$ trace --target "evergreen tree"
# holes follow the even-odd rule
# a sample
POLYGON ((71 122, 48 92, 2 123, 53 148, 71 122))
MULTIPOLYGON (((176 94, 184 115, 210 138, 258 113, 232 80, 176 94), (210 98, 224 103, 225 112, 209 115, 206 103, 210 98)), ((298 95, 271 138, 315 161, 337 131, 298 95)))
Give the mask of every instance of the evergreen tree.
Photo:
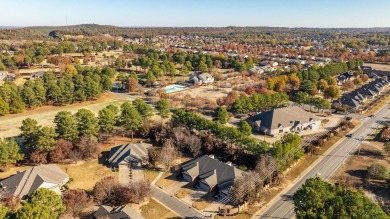
POLYGON ((220 107, 216 108, 213 114, 213 120, 218 122, 222 124, 226 124, 229 120, 229 115, 225 107, 220 107))
POLYGON ((131 135, 133 141, 133 139, 134 131, 138 130, 141 126, 142 128, 142 118, 138 111, 128 102, 126 102, 121 105, 121 111, 120 120, 123 127, 127 130, 131 132, 131 135))
POLYGON ((99 128, 99 122, 98 120, 90 110, 84 109, 79 109, 75 115, 77 122, 79 136, 95 136, 95 138, 98 134, 99 128))
POLYGON ((15 164, 17 162, 24 159, 24 154, 21 152, 20 147, 16 142, 14 139, 10 140, 1 140, 0 138, 0 166, 11 164, 15 164))
POLYGON ((55 126, 55 130, 58 135, 59 138, 67 140, 73 142, 77 140, 79 135, 78 130, 78 123, 74 115, 73 115, 68 111, 61 111, 56 114, 56 115, 54 119, 55 126))

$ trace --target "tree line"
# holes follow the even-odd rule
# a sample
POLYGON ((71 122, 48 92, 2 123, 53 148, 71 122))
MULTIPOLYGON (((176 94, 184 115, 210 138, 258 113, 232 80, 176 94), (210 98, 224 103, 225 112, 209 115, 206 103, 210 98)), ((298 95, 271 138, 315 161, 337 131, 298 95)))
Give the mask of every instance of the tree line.
POLYGON ((111 79, 116 73, 116 71, 110 68, 106 68, 102 69, 90 67, 83 67, 70 65, 66 67, 63 77, 58 77, 51 71, 45 72, 42 78, 38 78, 34 80, 29 80, 25 82, 25 84, 19 87, 14 82, 6 81, 0 89, 0 115, 13 114, 22 112, 26 109, 31 109, 46 105, 62 105, 96 99, 100 97, 102 93, 109 91, 112 87, 111 79))
MULTIPOLYGON (((154 110, 152 106, 146 103, 141 99, 136 99, 132 103, 128 102, 123 103, 120 108, 114 105, 109 105, 98 112, 97 118, 90 110, 84 109, 80 109, 74 114, 67 111, 62 111, 56 114, 54 121, 54 127, 38 125, 38 121, 30 118, 23 120, 21 130, 22 144, 29 162, 36 163, 59 162, 69 159, 74 161, 95 158, 100 154, 98 141, 105 141, 117 126, 124 134, 129 133, 132 139, 135 132, 147 127, 150 119, 154 114, 154 110)), ((23 155, 20 151, 20 148, 16 147, 15 143, 12 139, 11 141, 0 141, 0 150, 5 152, 0 157, 0 161, 3 165, 14 163, 23 159, 23 155)), ((163 119, 168 118, 170 113, 169 103, 166 99, 162 99, 157 102, 155 109, 157 114, 163 119)))
POLYGON ((288 99, 287 93, 283 92, 274 92, 276 93, 264 94, 258 94, 256 93, 250 96, 241 96, 232 104, 231 109, 233 112, 238 113, 246 113, 250 111, 260 111, 269 109, 274 107, 278 107, 282 106, 287 103, 288 99))

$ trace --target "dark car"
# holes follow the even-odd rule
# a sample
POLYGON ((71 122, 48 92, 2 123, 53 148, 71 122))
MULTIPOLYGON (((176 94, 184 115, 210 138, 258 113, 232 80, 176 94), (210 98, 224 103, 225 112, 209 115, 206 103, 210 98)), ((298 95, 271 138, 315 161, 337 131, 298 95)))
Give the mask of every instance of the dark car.
POLYGON ((367 117, 374 117, 374 115, 370 115, 367 117))
POLYGON ((347 134, 346 137, 352 137, 353 135, 353 133, 349 133, 351 134, 347 134))

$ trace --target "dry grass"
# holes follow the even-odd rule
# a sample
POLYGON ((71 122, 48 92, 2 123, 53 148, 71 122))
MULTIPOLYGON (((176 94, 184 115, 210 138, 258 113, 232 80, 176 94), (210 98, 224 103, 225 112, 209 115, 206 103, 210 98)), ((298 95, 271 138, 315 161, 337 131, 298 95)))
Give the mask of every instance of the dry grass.
POLYGON ((144 170, 144 173, 145 179, 149 181, 150 182, 151 182, 156 178, 159 173, 157 170, 146 169, 148 170, 144 170))
POLYGON ((95 101, 88 101, 81 103, 77 103, 65 106, 57 107, 59 106, 48 106, 40 107, 36 109, 32 110, 28 110, 22 113, 16 114, 12 114, 0 117, 0 138, 13 137, 19 135, 20 131, 19 127, 22 125, 22 121, 27 118, 31 118, 37 120, 39 123, 39 125, 48 126, 53 126, 53 120, 56 114, 60 111, 69 111, 74 114, 77 110, 82 108, 89 109, 97 115, 97 112, 105 107, 110 104, 113 104, 119 106, 123 101, 116 100, 112 99, 112 95, 109 93, 105 94, 99 99, 95 101))
POLYGON ((65 172, 74 180, 66 185, 71 189, 83 189, 89 191, 91 191, 96 182, 107 176, 113 176, 118 179, 118 173, 112 172, 111 169, 99 164, 97 160, 91 160, 89 161, 83 162, 78 165, 59 165, 59 167, 65 171, 65 172))
POLYGON ((175 192, 175 196, 181 199, 189 195, 194 192, 194 190, 186 187, 182 187, 184 188, 181 188, 175 192))
POLYGON ((369 109, 365 112, 364 111, 363 115, 368 116, 374 113, 379 109, 385 104, 386 104, 390 101, 390 97, 389 92, 388 94, 390 88, 388 88, 387 91, 388 91, 384 96, 384 98, 383 98, 374 106, 369 109))
POLYGON ((151 199, 148 204, 145 205, 141 207, 141 215, 143 216, 147 219, 166 219, 181 218, 174 213, 153 199, 151 199))
POLYGON ((195 209, 201 210, 205 209, 212 203, 213 203, 212 201, 203 199, 202 198, 198 200, 197 199, 194 203, 193 201, 192 207, 197 208, 195 209))
POLYGON ((156 182, 156 185, 161 188, 164 189, 168 187, 174 183, 177 182, 173 174, 165 172, 164 172, 160 179, 156 182))
POLYGON ((16 166, 10 165, 6 168, 2 168, 2 169, 6 169, 8 170, 4 172, 0 172, 0 179, 3 179, 15 174, 19 171, 20 172, 24 171, 25 170, 30 168, 32 166, 16 166))

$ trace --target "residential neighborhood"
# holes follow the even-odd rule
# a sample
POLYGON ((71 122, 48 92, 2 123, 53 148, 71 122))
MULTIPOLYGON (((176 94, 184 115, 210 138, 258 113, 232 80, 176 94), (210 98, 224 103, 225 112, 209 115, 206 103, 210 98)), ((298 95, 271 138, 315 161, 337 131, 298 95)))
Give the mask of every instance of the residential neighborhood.
POLYGON ((0 29, 0 219, 163 219, 192 218, 196 219, 317 218, 365 218, 390 219, 390 54, 389 1, 379 0, 374 3, 337 1, 231 1, 123 1, 119 3, 103 1, 43 1, 32 0, 23 2, 2 2, 2 25, 0 29))

